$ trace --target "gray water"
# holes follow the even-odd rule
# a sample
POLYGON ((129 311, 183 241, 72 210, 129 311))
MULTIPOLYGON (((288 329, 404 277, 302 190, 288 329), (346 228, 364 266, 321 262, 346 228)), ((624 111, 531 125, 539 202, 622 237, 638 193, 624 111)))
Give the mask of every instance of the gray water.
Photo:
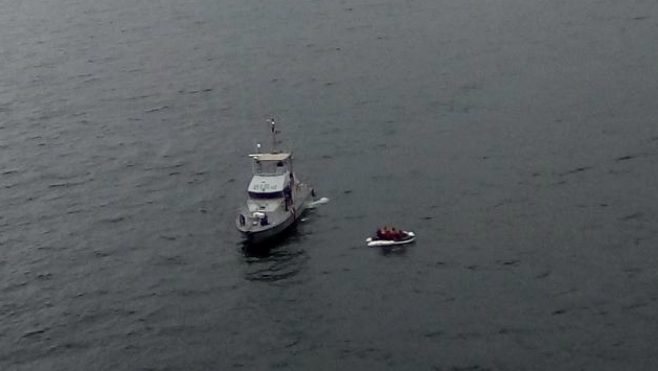
POLYGON ((658 370, 658 173, 658 5, 655 1, 425 0, 362 0, 337 2, 314 0, 129 1, 125 0, 0 0, 0 370, 658 370), (332 201, 309 213, 293 235, 264 254, 253 255, 243 249, 233 221, 250 175, 249 153, 257 140, 267 140, 266 118, 277 117, 283 137, 294 146, 297 174, 332 201), (367 248, 362 240, 383 224, 413 229, 419 237, 415 245, 392 251, 367 248))

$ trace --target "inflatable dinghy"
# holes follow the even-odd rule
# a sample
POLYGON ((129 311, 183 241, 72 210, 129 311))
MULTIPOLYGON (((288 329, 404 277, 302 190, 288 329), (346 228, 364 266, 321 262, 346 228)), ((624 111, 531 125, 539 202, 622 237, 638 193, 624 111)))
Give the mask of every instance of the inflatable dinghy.
POLYGON ((379 239, 376 237, 370 237, 366 239, 366 242, 369 247, 386 246, 390 246, 403 245, 408 244, 414 242, 416 237, 414 232, 410 231, 403 231, 404 237, 397 239, 379 239))

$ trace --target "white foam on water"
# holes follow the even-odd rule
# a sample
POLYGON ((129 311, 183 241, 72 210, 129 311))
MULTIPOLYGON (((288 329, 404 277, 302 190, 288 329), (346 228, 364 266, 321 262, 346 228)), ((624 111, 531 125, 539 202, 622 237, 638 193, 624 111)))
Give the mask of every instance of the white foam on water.
POLYGON ((311 209, 312 209, 320 205, 322 205, 327 203, 331 200, 330 199, 326 197, 323 197, 309 204, 308 208, 311 209))

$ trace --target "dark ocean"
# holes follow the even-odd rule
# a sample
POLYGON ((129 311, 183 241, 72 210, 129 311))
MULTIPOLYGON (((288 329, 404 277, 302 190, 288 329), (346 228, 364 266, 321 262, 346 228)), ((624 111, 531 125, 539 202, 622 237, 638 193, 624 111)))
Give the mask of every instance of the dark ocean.
POLYGON ((0 0, 0 371, 83 370, 419 370, 442 371, 527 370, 658 370, 658 3, 654 0, 364 0, 344 1, 297 0, 0 0), (293 235, 259 255, 243 249, 234 221, 252 171, 247 155, 258 141, 267 141, 269 116, 277 118, 281 135, 294 148, 296 175, 332 201, 308 213, 293 235), (382 224, 414 230, 418 242, 397 250, 368 249, 363 240, 382 224))

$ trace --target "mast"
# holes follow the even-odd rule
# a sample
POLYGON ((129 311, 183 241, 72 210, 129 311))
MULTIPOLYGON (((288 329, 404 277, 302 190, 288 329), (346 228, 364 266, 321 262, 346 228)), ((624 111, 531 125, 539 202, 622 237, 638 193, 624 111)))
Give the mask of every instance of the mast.
POLYGON ((267 121, 270 123, 271 128, 272 148, 272 152, 276 152, 276 130, 275 123, 276 125, 274 118, 272 118, 267 121))

